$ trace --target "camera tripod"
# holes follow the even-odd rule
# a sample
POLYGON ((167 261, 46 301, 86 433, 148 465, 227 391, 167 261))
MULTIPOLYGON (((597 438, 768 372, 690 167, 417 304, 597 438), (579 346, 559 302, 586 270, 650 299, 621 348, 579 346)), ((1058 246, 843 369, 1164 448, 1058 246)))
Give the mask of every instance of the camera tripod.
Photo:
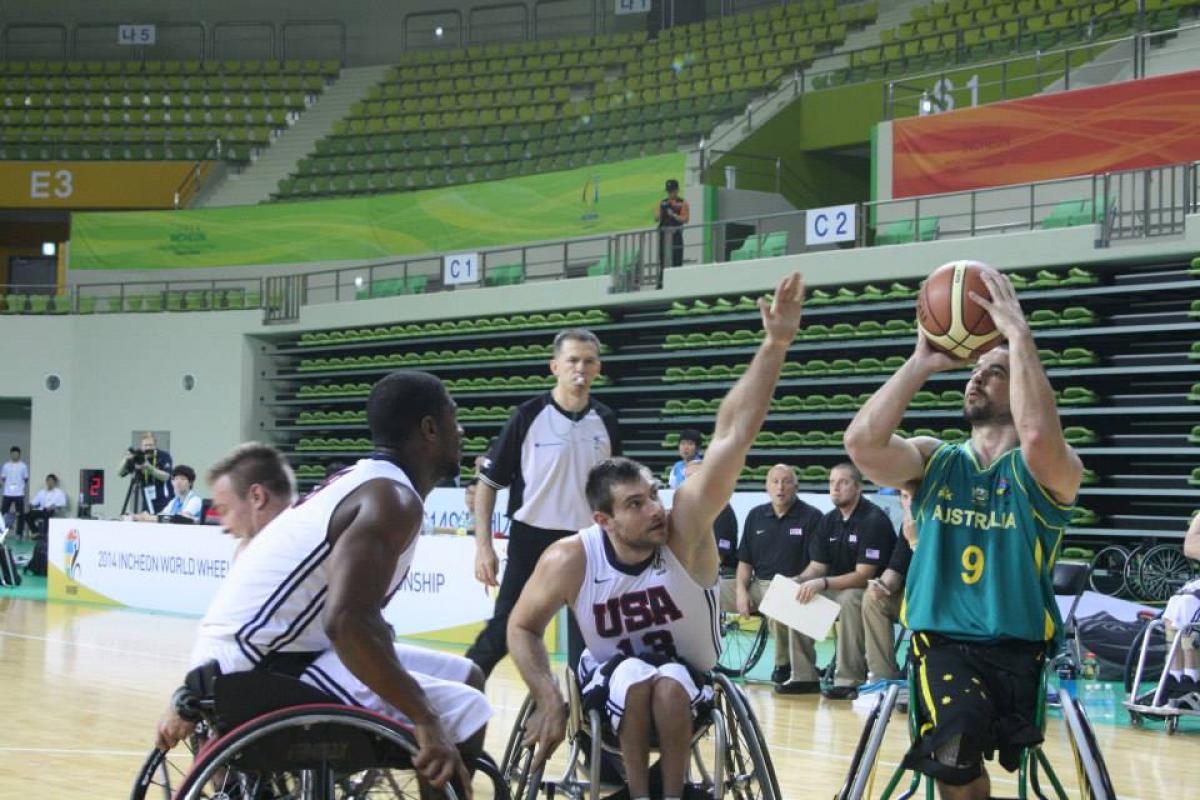
POLYGON ((128 514, 137 515, 153 508, 148 504, 145 494, 146 484, 143 469, 139 467, 134 467, 130 477, 130 481, 120 514, 124 516, 128 514))

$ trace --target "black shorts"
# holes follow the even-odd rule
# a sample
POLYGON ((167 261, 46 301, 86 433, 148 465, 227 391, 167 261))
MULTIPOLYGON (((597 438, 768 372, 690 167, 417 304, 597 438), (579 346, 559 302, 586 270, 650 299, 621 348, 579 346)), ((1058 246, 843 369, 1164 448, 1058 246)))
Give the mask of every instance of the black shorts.
POLYGON ((904 766, 951 785, 968 785, 982 774, 983 758, 992 759, 998 749, 1000 763, 1008 772, 1018 768, 1022 749, 1044 741, 1038 721, 1038 703, 1047 648, 1044 643, 1016 641, 983 644, 951 639, 938 634, 913 633, 912 646, 918 737, 904 758, 904 766))

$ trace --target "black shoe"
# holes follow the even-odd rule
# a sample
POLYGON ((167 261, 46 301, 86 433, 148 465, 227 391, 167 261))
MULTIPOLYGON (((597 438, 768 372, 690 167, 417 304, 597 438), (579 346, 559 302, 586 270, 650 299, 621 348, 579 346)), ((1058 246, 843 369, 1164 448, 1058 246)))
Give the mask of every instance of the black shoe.
POLYGON ((833 686, 821 689, 821 693, 825 698, 839 700, 852 700, 858 697, 858 692, 856 688, 851 686, 833 686))
POLYGON ((1167 691, 1168 696, 1172 699, 1180 698, 1196 692, 1200 689, 1200 684, 1194 679, 1186 675, 1178 679, 1171 678, 1173 685, 1167 691))
MULTIPOLYGON (((1160 705, 1166 705, 1170 699, 1179 695, 1180 682, 1172 676, 1168 674, 1163 683, 1163 690, 1160 700, 1160 705)), ((1153 706, 1156 692, 1158 687, 1155 683, 1147 692, 1135 698, 1136 705, 1153 706)))
POLYGON ((782 665, 775 667, 771 674, 771 681, 776 684, 783 684, 789 681, 791 674, 791 665, 782 665))
POLYGON ((820 692, 820 685, 819 681, 787 681, 789 682, 776 684, 774 690, 778 694, 789 695, 814 694, 820 692))

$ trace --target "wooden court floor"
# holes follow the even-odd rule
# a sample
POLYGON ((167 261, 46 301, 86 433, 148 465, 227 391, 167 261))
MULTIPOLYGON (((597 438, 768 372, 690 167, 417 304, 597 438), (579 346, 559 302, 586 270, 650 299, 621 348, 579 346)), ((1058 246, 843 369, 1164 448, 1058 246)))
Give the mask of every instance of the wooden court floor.
MULTIPOLYGON (((13 598, 0 595, 0 798, 126 798, 137 769, 152 745, 155 722, 183 673, 196 620, 13 598)), ((863 721, 849 705, 810 697, 775 697, 766 686, 748 686, 748 693, 762 723, 786 798, 832 798, 841 784, 863 721)), ((1102 725, 1097 733, 1121 800, 1177 800, 1200 797, 1200 731, 1167 736, 1160 728, 1139 731, 1123 725, 1102 725)), ((489 683, 488 694, 497 713, 488 733, 488 749, 498 756, 525 693, 515 669, 505 660, 489 683)), ((1078 796, 1063 726, 1056 717, 1049 722, 1047 751, 1074 796, 1078 796)), ((897 762, 906 745, 903 725, 891 725, 882 759, 889 768, 897 762)), ((996 796, 1016 796, 1016 782, 993 769, 993 785, 996 796)))

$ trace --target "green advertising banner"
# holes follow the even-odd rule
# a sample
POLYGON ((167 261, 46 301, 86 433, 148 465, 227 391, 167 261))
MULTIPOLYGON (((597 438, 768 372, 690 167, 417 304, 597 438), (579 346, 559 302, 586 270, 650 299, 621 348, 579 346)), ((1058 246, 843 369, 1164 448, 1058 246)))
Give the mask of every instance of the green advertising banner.
POLYGON ((654 226, 653 212, 667 178, 684 179, 685 154, 674 153, 565 171, 422 191, 340 199, 192 210, 110 213, 79 213, 72 215, 69 268, 82 270, 195 268, 369 259, 447 251, 470 250, 526 242, 558 239, 654 226))

